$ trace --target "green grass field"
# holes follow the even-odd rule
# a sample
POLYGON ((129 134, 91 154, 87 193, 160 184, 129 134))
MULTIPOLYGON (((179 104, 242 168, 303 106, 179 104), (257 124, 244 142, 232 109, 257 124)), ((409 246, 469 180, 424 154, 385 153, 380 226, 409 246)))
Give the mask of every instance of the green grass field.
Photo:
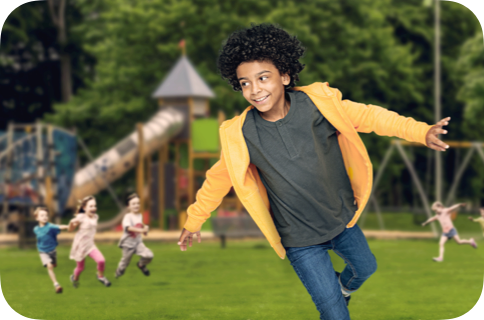
MULTIPOLYGON (((267 243, 262 241, 229 241, 227 249, 221 249, 218 242, 197 243, 188 252, 180 252, 176 244, 160 243, 146 243, 154 252, 155 258, 150 267, 152 275, 146 278, 135 266, 133 261, 123 277, 115 279, 113 275, 122 251, 114 245, 98 245, 107 260, 106 274, 113 284, 108 289, 95 280, 95 263, 88 258, 79 289, 74 289, 68 280, 75 263, 68 259, 69 246, 58 246, 58 266, 56 274, 64 289, 64 294, 56 295, 46 271, 42 266, 36 250, 20 250, 16 248, 0 248, 0 272, 3 295, 12 308, 24 316, 39 319, 213 319, 243 320, 319 319, 318 314, 309 296, 287 260, 280 260, 267 243)), ((435 263, 431 259, 437 252, 437 240, 417 241, 410 240, 398 241, 369 240, 370 246, 378 261, 378 270, 353 296, 349 307, 352 319, 448 319, 458 317, 472 308, 478 300, 483 288, 484 244, 482 236, 477 240, 480 247, 476 250, 468 246, 459 246, 452 242, 447 245, 446 258, 443 263, 435 263)), ((336 270, 341 270, 345 264, 336 256, 332 255, 336 270)))

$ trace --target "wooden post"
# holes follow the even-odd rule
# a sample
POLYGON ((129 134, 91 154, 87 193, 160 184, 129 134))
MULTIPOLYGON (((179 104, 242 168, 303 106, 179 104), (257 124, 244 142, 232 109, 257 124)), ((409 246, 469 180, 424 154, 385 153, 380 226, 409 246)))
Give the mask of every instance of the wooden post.
POLYGON ((145 208, 144 203, 144 175, 144 145, 143 124, 138 122, 136 126, 138 137, 138 156, 136 176, 136 188, 138 195, 140 198, 140 212, 143 213, 145 208))
POLYGON ((151 199, 153 195, 151 193, 151 187, 152 179, 151 172, 152 162, 152 158, 149 154, 146 158, 146 163, 145 176, 147 187, 148 193, 145 198, 145 208, 151 213, 152 200, 151 199))
POLYGON ((180 145, 179 141, 176 141, 175 144, 175 208, 177 212, 180 212, 181 207, 180 200, 179 179, 179 171, 180 151, 180 145))
POLYGON ((42 194, 41 195, 42 186, 44 179, 43 155, 43 148, 42 129, 42 125, 40 121, 37 121, 36 125, 37 143, 37 149, 36 158, 37 170, 36 174, 38 191, 39 191, 39 202, 42 203, 44 202, 44 198, 42 194))
MULTIPOLYGON (((3 211, 2 213, 6 219, 9 206, 8 201, 8 190, 12 174, 12 165, 14 154, 14 149, 12 147, 14 140, 14 123, 9 121, 7 132, 7 155, 6 168, 4 182, 4 192, 3 211)), ((6 227, 3 231, 6 232, 6 227)))
POLYGON ((47 137, 48 159, 48 163, 46 172, 45 183, 46 194, 45 199, 45 205, 49 210, 51 219, 55 215, 56 209, 54 204, 54 200, 55 194, 54 196, 55 184, 55 176, 54 178, 55 170, 54 166, 55 158, 55 154, 53 136, 53 129, 52 125, 47 125, 47 137))
POLYGON ((168 151, 169 145, 165 144, 159 149, 158 164, 158 203, 159 225, 160 229, 164 231, 164 221, 165 199, 165 164, 168 160, 168 151))
POLYGON ((190 130, 188 142, 188 155, 189 159, 188 164, 188 205, 191 205, 194 201, 194 160, 192 140, 191 126, 193 122, 193 111, 194 107, 193 98, 189 97, 188 101, 190 110, 189 125, 190 130))

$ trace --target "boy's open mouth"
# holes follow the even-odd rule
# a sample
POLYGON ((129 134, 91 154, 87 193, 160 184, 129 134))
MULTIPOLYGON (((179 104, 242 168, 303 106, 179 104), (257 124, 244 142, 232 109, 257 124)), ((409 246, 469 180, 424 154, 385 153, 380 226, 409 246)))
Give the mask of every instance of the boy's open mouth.
POLYGON ((257 103, 261 103, 265 101, 269 96, 269 95, 262 97, 258 99, 253 99, 253 101, 257 103))

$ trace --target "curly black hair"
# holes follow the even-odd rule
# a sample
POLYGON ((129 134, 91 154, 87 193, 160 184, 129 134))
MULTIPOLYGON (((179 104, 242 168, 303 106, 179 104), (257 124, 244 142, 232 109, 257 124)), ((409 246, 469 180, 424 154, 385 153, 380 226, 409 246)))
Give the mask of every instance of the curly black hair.
POLYGON ((261 61, 271 61, 281 74, 289 74, 290 78, 290 83, 284 87, 287 89, 293 87, 299 79, 298 73, 302 71, 305 65, 301 64, 298 59, 303 56, 305 49, 297 38, 288 34, 284 29, 272 24, 261 24, 259 25, 253 25, 249 28, 239 30, 231 34, 226 41, 219 53, 217 64, 222 78, 228 81, 235 91, 241 91, 241 87, 237 78, 236 69, 242 62, 261 61))

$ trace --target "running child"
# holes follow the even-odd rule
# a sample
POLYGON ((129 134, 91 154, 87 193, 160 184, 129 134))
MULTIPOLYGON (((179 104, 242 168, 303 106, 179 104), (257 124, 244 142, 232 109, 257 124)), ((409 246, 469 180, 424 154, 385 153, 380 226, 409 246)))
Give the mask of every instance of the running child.
POLYGON ((282 29, 271 24, 262 24, 234 32, 223 45, 218 60, 218 69, 235 91, 239 91, 250 105, 242 114, 224 122, 220 128, 221 158, 206 174, 206 179, 196 196, 196 202, 187 209, 188 218, 177 243, 184 252, 191 244, 196 233, 200 243, 200 228, 213 211, 218 207, 227 193, 233 187, 242 203, 281 259, 287 255, 295 271, 311 296, 322 319, 348 320, 350 315, 347 306, 350 297, 376 270, 377 264, 364 235, 356 223, 368 200, 372 187, 372 163, 358 132, 398 137, 423 144, 434 150, 444 151, 449 147, 436 136, 448 132, 441 127, 447 125, 450 118, 441 119, 434 127, 380 107, 343 100, 341 92, 325 83, 317 82, 305 87, 294 87, 304 66, 299 60, 306 51, 299 40, 282 29), (334 250, 347 265, 341 273, 335 272, 328 250, 334 250))
POLYGON ((437 201, 432 205, 431 209, 436 212, 436 215, 430 218, 426 221, 422 223, 422 227, 429 223, 436 220, 440 223, 443 233, 440 239, 439 244, 439 256, 432 259, 437 262, 442 262, 444 258, 444 250, 445 243, 449 240, 453 239, 459 244, 468 244, 477 249, 477 245, 472 237, 470 240, 460 239, 454 226, 452 222, 451 216, 454 211, 458 210, 458 208, 466 206, 466 203, 456 204, 452 206, 447 208, 443 206, 442 202, 437 201))
POLYGON ((48 222, 49 218, 48 208, 42 207, 37 207, 34 212, 34 215, 39 224, 33 230, 37 239, 37 246, 42 264, 47 268, 49 276, 51 279, 54 285, 56 293, 62 293, 63 289, 57 281, 55 276, 54 269, 57 265, 57 257, 56 248, 58 244, 57 237, 61 230, 68 230, 68 225, 56 225, 48 222))
POLYGON ((78 289, 79 283, 79 277, 82 271, 84 270, 85 260, 87 256, 91 257, 97 264, 97 279, 108 288, 111 284, 109 281, 104 275, 105 265, 105 261, 104 257, 94 243, 94 238, 96 231, 98 219, 96 201, 93 196, 86 196, 80 203, 74 218, 69 223, 69 231, 73 231, 77 227, 79 227, 74 239, 70 253, 70 259, 75 260, 77 265, 70 279, 74 287, 78 289))
POLYGON ((480 210, 481 217, 475 218, 475 219, 470 216, 469 215, 468 219, 474 222, 478 222, 480 224, 484 237, 484 208, 483 206, 480 210))
POLYGON ((143 224, 142 215, 140 212, 140 199, 136 193, 127 196, 126 201, 129 211, 124 217, 122 222, 123 230, 123 234, 118 245, 122 250, 122 257, 115 273, 116 279, 123 275, 131 259, 134 254, 139 255, 140 259, 137 266, 145 276, 150 276, 150 271, 145 267, 153 260, 153 254, 151 250, 145 246, 142 240, 141 234, 147 235, 149 230, 149 226, 143 224))

